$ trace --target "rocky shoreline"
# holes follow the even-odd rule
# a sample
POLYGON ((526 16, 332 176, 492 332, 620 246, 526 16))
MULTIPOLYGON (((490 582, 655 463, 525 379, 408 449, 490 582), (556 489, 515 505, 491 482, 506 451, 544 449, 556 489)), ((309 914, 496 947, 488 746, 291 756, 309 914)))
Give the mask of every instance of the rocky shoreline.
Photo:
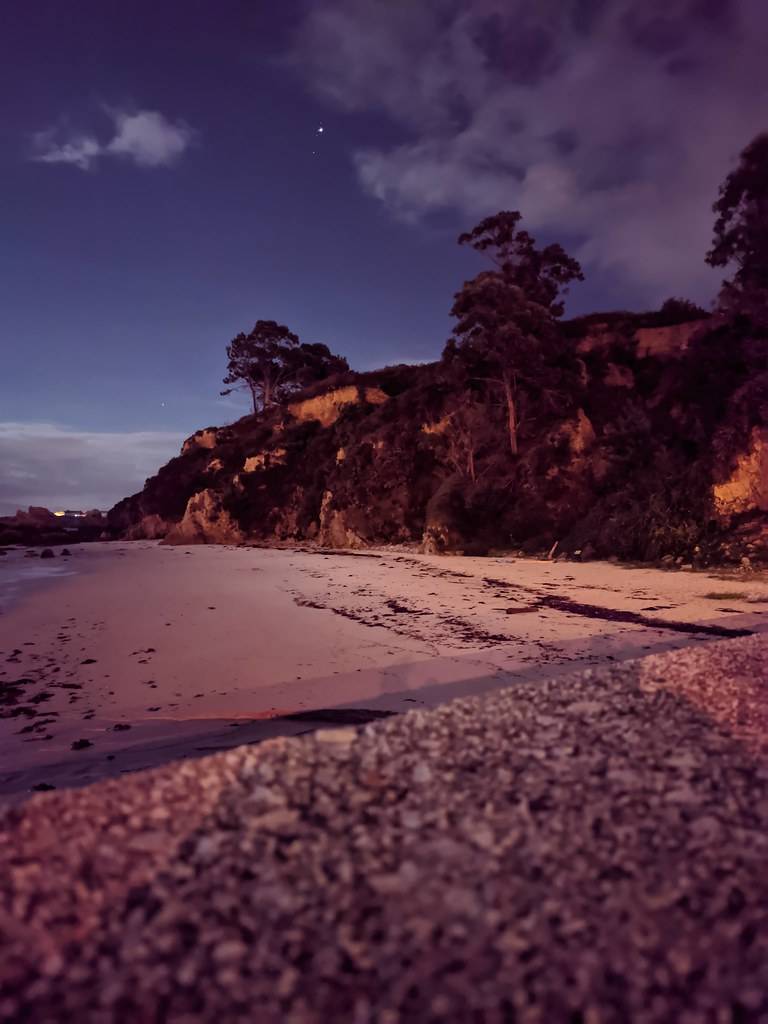
POLYGON ((365 1024, 385 1022, 598 1020, 611 1024, 696 1019, 761 1020, 768 1012, 768 927, 766 923, 768 827, 765 697, 768 657, 765 636, 689 648, 547 682, 539 681, 355 729, 335 729, 173 765, 76 791, 40 795, 0 817, 1 938, 0 1018, 7 1020, 150 1019, 314 1024, 342 1018, 365 1024))

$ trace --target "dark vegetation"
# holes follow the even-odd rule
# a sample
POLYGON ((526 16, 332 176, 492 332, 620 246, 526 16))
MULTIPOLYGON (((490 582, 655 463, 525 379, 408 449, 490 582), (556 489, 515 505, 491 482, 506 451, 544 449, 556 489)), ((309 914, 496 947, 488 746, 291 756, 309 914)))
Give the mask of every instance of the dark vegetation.
POLYGON ((538 248, 516 212, 501 212, 460 237, 491 264, 456 294, 452 310, 456 326, 440 361, 425 366, 396 366, 365 374, 354 373, 324 346, 305 346, 284 326, 264 321, 229 345, 229 383, 242 382, 252 391, 256 413, 214 433, 209 448, 188 442, 187 450, 109 514, 114 534, 145 536, 147 517, 156 517, 162 532, 183 518, 189 497, 205 491, 216 496, 208 521, 197 523, 198 540, 230 540, 234 523, 241 538, 264 542, 309 540, 344 548, 386 543, 418 543, 433 551, 484 552, 495 548, 558 552, 572 555, 699 564, 768 557, 766 510, 758 499, 725 509, 714 501, 713 487, 728 480, 768 420, 768 140, 753 141, 720 192, 710 263, 735 268, 711 314, 683 299, 671 298, 657 311, 600 313, 562 323, 562 294, 582 276, 580 266, 558 244, 538 248), (296 405, 347 388, 351 394, 332 423, 309 418, 296 405), (651 354, 638 350, 637 330, 654 328, 662 342, 675 336, 663 329, 687 324, 687 345, 676 342, 651 354))
POLYGON ((288 395, 313 381, 325 379, 335 373, 348 370, 348 364, 342 357, 334 356, 323 343, 300 343, 298 337, 285 326, 272 321, 258 320, 249 334, 239 333, 227 347, 228 371, 223 382, 232 386, 222 391, 221 395, 229 395, 233 390, 246 389, 251 396, 254 413, 285 401, 288 395))

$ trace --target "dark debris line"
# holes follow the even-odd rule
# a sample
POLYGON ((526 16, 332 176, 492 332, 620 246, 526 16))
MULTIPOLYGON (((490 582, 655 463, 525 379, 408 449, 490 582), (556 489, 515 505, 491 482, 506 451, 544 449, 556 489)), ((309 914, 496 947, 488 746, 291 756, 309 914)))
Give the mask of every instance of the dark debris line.
POLYGON ((622 610, 578 602, 566 597, 553 595, 542 595, 534 589, 492 578, 484 578, 483 582, 488 586, 502 590, 518 590, 535 595, 535 602, 525 610, 533 610, 539 607, 544 607, 588 618, 628 623, 684 633, 709 635, 714 637, 731 638, 751 636, 754 631, 746 629, 654 618, 629 610, 622 610))
POLYGON ((768 1020, 768 710, 768 641, 764 636, 704 645, 546 682, 520 682, 517 687, 352 729, 328 729, 299 740, 279 740, 109 781, 81 790, 39 795, 0 817, 0 1020, 17 1022, 122 1021, 397 1024, 432 1022, 727 1022, 768 1020))

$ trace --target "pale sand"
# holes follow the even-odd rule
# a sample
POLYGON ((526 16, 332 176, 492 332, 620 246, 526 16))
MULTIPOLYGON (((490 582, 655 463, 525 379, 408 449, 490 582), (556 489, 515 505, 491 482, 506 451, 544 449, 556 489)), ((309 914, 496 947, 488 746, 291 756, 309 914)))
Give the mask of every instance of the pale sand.
POLYGON ((0 792, 26 791, 33 783, 74 784, 268 736, 304 732, 309 723, 279 718, 287 713, 336 708, 402 711, 565 671, 716 639, 716 635, 685 630, 680 623, 726 630, 768 629, 768 584, 763 577, 721 579, 714 573, 673 572, 600 563, 548 562, 534 559, 429 557, 395 550, 355 553, 210 547, 165 547, 143 542, 87 545, 76 548, 67 568, 76 572, 36 587, 22 587, 17 603, 0 615, 0 685, 26 677, 16 705, 0 705, 0 715, 25 706, 30 714, 0 718, 0 792), (651 622, 611 620, 611 612, 639 614, 651 622), (740 599, 709 600, 710 592, 740 593, 740 599), (91 747, 72 752, 72 742, 89 739, 91 747))

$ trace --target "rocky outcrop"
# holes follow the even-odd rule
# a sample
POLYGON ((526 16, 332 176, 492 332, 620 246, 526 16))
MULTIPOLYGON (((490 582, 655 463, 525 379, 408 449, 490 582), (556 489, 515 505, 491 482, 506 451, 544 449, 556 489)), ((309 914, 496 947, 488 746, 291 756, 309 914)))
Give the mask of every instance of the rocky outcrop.
POLYGON ((169 524, 157 514, 153 514, 142 517, 139 522, 131 526, 127 531, 125 537, 129 540, 138 540, 142 539, 153 540, 159 540, 165 538, 170 528, 169 524))
POLYGON ((624 339, 636 345, 636 352, 639 357, 678 358, 687 350, 692 339, 706 329, 709 323, 708 319, 695 320, 683 323, 657 326, 637 326, 628 318, 625 322, 611 323, 598 321, 590 323, 586 331, 577 343, 577 350, 582 353, 608 348, 619 340, 624 339))
POLYGON ((637 349, 638 355, 642 357, 650 356, 655 357, 679 357, 686 351, 692 339, 707 325, 708 321, 691 321, 691 322, 659 327, 639 328, 636 333, 637 349))
POLYGON ((594 427, 582 408, 578 408, 575 420, 565 425, 565 432, 568 437, 571 449, 575 456, 581 456, 592 446, 596 439, 594 427))
POLYGON ((260 452, 246 458, 242 468, 242 472, 249 473, 284 464, 287 452, 282 446, 268 451, 260 452))
POLYGON ((603 383, 610 387, 633 388, 635 385, 635 378, 633 372, 629 367, 619 365, 615 363, 609 363, 607 367, 605 375, 603 379, 603 383))
POLYGON ((319 527, 317 534, 317 541, 325 547, 355 549, 365 547, 370 543, 360 532, 362 526, 365 533, 365 517, 361 510, 356 510, 351 508, 342 510, 333 507, 333 494, 329 491, 325 491, 320 508, 319 527))
POLYGON ((336 422, 344 408, 362 401, 372 405, 378 405, 387 401, 388 396, 380 387, 360 387, 350 385, 345 387, 335 389, 313 397, 290 404, 287 409, 293 417, 300 421, 316 420, 326 428, 336 422))
POLYGON ((726 481, 714 484, 713 495, 715 509, 718 515, 728 517, 745 513, 768 512, 768 429, 755 427, 751 432, 749 449, 738 457, 735 467, 730 477, 726 481))
POLYGON ((13 516, 0 517, 0 547, 21 544, 32 546, 46 544, 75 543, 93 541, 101 538, 107 524, 105 516, 99 510, 93 510, 86 513, 66 514, 55 514, 46 508, 37 506, 31 506, 26 510, 19 509, 13 516))
POLYGON ((192 496, 189 500, 182 520, 169 529, 164 541, 169 544, 198 543, 212 543, 223 544, 242 543, 245 539, 242 530, 223 505, 221 495, 212 489, 207 489, 192 496))
POLYGON ((196 432, 184 441, 180 453, 185 454, 196 448, 209 449, 215 448, 219 438, 219 430, 215 428, 206 428, 196 432))
POLYGON ((422 424, 421 429, 422 433, 429 435, 442 435, 448 430, 452 419, 452 414, 448 413, 435 422, 429 422, 422 424))
POLYGON ((467 505, 467 491, 462 474, 454 473, 446 478, 430 498, 425 509, 424 531, 421 540, 422 549, 425 553, 441 555, 486 554, 489 546, 486 530, 470 528, 473 516, 467 505))

